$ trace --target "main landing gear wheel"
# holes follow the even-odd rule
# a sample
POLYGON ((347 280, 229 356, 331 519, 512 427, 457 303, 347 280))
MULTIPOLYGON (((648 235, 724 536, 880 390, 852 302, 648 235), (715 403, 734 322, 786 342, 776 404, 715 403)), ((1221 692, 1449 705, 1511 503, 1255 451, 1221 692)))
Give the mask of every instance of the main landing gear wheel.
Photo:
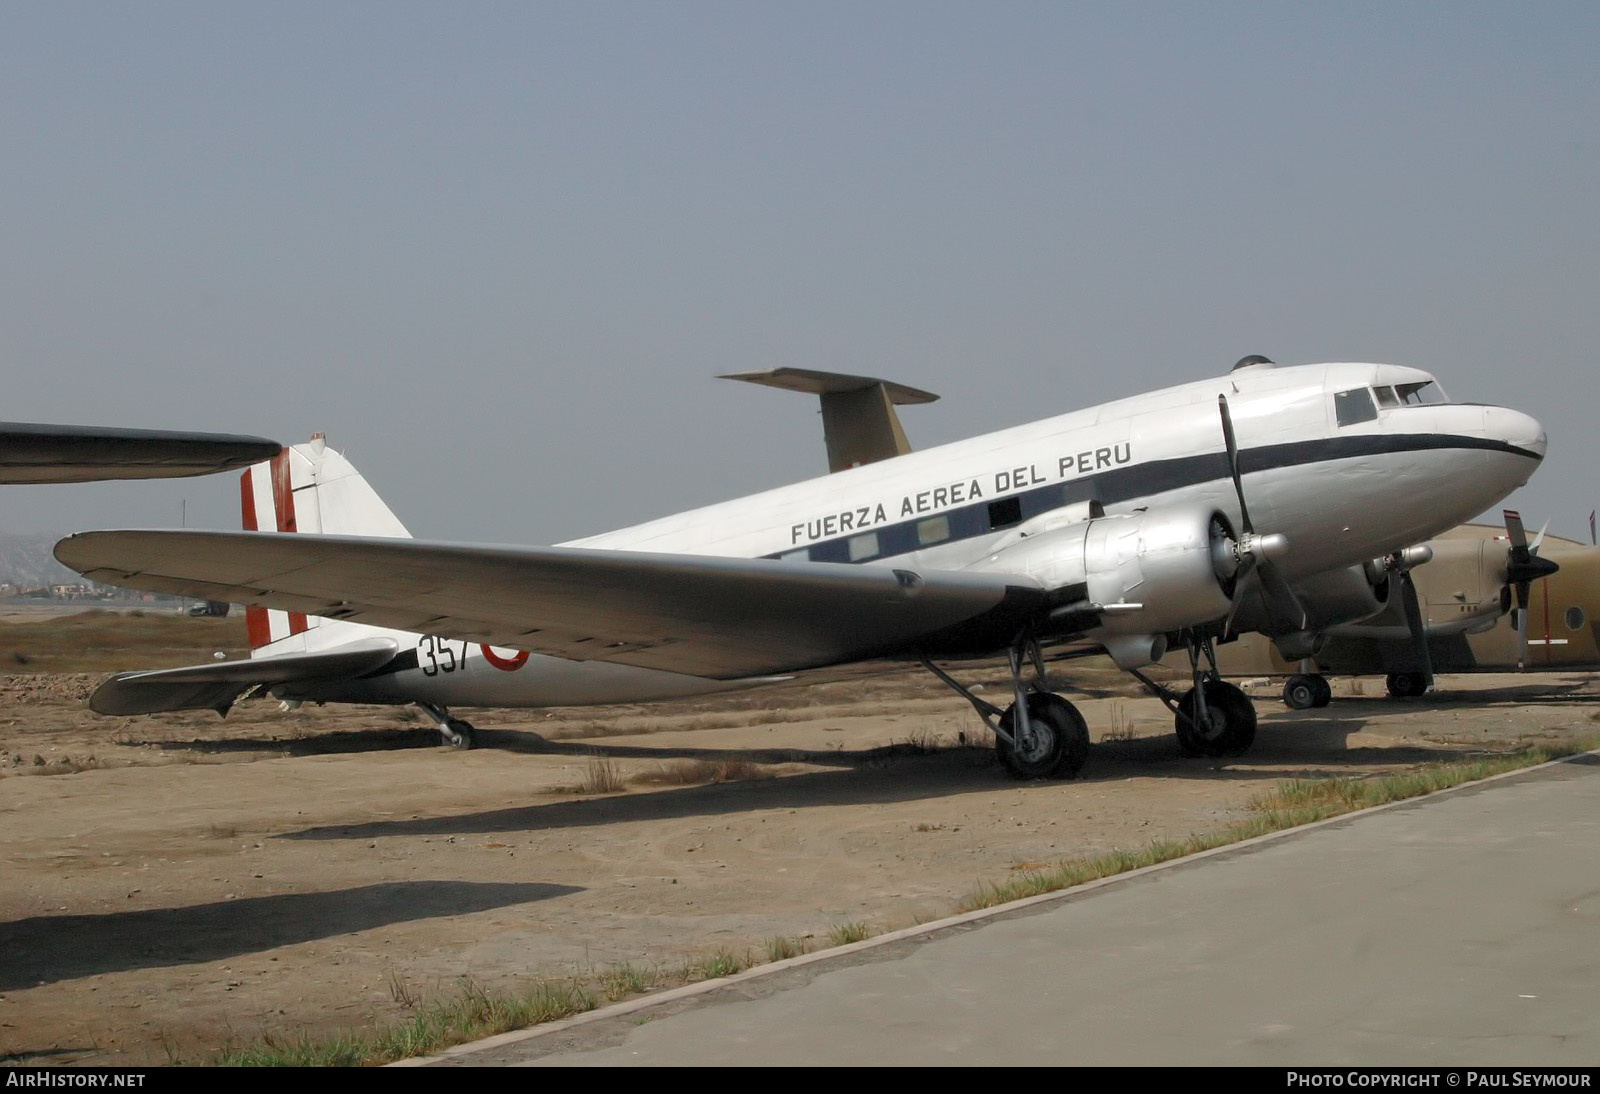
POLYGON ((475 728, 471 723, 461 719, 451 718, 440 729, 442 742, 452 748, 459 750, 470 750, 474 744, 475 728))
POLYGON ((1086 724, 1074 705, 1054 694, 1035 692, 1026 696, 1030 734, 1019 735, 1014 704, 1000 717, 1000 728, 1017 742, 1013 746, 997 735, 996 740, 997 753, 1003 765, 1014 777, 1029 779, 1074 777, 1081 769, 1088 755, 1090 740, 1086 724))
POLYGON ((1331 700, 1331 686, 1322 674, 1298 674, 1288 678, 1283 689, 1283 702, 1291 709, 1297 710, 1327 706, 1331 700))
POLYGON ((1254 742, 1256 727, 1256 713, 1248 697, 1238 688, 1223 681, 1209 679, 1203 682, 1206 710, 1205 719, 1198 717, 1197 689, 1190 689, 1179 701, 1175 724, 1180 748, 1186 756, 1219 756, 1240 754, 1248 750, 1254 742))
POLYGON ((1427 678, 1421 673, 1393 673, 1388 676, 1386 682, 1388 692, 1391 696, 1401 698, 1415 698, 1424 695, 1428 688, 1427 678))

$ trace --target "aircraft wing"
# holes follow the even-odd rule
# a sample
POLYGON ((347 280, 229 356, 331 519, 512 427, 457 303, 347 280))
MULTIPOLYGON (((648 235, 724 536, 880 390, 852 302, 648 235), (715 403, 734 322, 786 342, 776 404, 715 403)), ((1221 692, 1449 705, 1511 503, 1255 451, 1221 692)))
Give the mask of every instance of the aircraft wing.
POLYGON ((21 423, 0 423, 0 483, 61 483, 121 479, 185 477, 238 469, 273 457, 282 449, 278 442, 254 436, 21 423))
POLYGON ((391 638, 367 638, 322 652, 219 662, 173 669, 121 673, 102 683, 90 697, 90 709, 105 715, 128 715, 192 709, 213 709, 224 715, 242 693, 256 686, 356 676, 378 669, 392 659, 400 646, 391 638))
POLYGON ((105 531, 76 534, 56 544, 57 559, 94 580, 140 589, 264 606, 582 660, 600 660, 722 679, 761 675, 920 650, 945 655, 989 652, 1011 640, 1026 620, 1048 605, 1048 593, 1025 576, 566 548, 518 548, 427 543, 407 540, 240 532, 105 531))

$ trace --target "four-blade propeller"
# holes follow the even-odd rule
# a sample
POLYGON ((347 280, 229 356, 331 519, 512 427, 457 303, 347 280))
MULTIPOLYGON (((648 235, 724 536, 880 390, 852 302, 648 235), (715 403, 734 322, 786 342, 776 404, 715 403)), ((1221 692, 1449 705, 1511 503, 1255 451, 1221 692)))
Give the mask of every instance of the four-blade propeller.
POLYGON ((1538 552, 1548 526, 1547 521, 1530 546, 1519 511, 1507 509, 1503 511, 1509 544, 1505 567, 1505 586, 1515 592, 1516 624, 1518 649, 1517 660, 1518 672, 1525 668, 1527 642, 1527 619, 1532 581, 1555 573, 1559 568, 1556 563, 1539 557, 1538 552))

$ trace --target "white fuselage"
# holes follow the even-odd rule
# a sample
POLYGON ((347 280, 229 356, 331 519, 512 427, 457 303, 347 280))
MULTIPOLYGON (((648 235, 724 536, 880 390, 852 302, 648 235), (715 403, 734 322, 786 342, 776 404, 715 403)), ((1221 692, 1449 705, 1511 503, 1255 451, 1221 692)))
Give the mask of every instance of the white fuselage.
MULTIPOLYGON (((1240 513, 1225 454, 1217 396, 1228 399, 1238 442, 1245 494, 1256 531, 1286 535, 1290 548, 1277 564, 1290 581, 1355 565, 1431 537, 1484 511, 1526 481, 1545 453, 1545 436, 1537 421, 1515 410, 1474 404, 1404 403, 1395 392, 1438 389, 1428 374, 1402 366, 1352 363, 1285 367, 1260 366, 1071 413, 563 544, 571 547, 958 570, 976 566, 1033 526, 1098 502, 1107 515, 1196 504, 1219 508, 1238 526, 1240 513)), ((342 684, 278 690, 287 697, 446 704, 529 706, 629 701, 691 694, 739 685, 644 669, 485 650, 469 643, 362 627, 361 634, 390 633, 418 655, 415 668, 401 658, 392 671, 342 684)), ((350 623, 312 627, 295 643, 274 643, 259 654, 328 648, 351 639, 350 623)))

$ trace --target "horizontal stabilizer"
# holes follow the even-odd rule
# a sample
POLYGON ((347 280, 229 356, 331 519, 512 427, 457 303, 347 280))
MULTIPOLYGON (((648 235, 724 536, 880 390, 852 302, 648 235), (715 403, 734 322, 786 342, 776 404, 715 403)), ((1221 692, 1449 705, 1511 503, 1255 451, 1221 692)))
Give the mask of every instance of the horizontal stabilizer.
POLYGON ((939 400, 937 394, 880 378, 793 368, 780 368, 764 372, 721 375, 717 378, 742 381, 802 393, 819 395, 844 394, 882 386, 893 405, 925 404, 939 400))
POLYGON ((0 422, 0 483, 63 483, 105 480, 186 477, 237 469, 274 456, 281 448, 277 442, 260 437, 188 432, 0 422))
POLYGON ((779 368, 768 372, 725 375, 718 377, 820 396, 830 472, 837 472, 906 454, 912 450, 894 407, 898 405, 930 403, 939 398, 932 393, 878 378, 791 368, 779 368))
POLYGON ((126 587, 253 604, 581 660, 600 660, 721 679, 767 675, 879 656, 948 651, 987 653, 1013 639, 1021 625, 1047 607, 1048 592, 1029 575, 896 569, 888 567, 568 548, 521 548, 425 543, 411 540, 229 532, 103 531, 76 534, 56 544, 56 558, 88 577, 126 587))
POLYGON ((197 709, 214 709, 223 715, 244 692, 257 686, 356 676, 376 670, 390 661, 398 651, 398 642, 389 638, 368 638, 329 651, 213 663, 172 669, 122 673, 106 681, 91 695, 90 709, 104 715, 126 715, 197 709))

